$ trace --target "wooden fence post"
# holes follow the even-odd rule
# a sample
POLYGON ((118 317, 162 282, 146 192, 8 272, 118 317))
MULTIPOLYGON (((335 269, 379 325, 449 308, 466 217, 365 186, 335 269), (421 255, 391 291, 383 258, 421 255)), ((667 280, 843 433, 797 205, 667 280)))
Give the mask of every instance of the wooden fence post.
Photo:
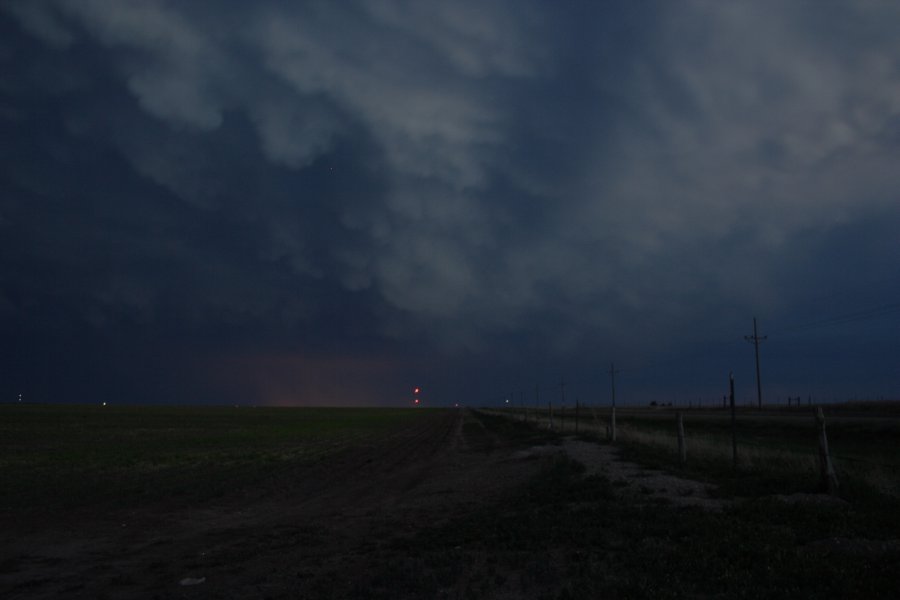
POLYGON ((816 420, 818 432, 818 440, 820 464, 820 468, 822 484, 827 493, 832 495, 836 495, 838 490, 838 482, 834 468, 830 458, 825 427, 825 420, 823 411, 821 406, 816 408, 816 420))
POLYGON ((736 431, 735 406, 734 381, 733 373, 729 373, 729 394, 731 414, 732 451, 732 455, 733 469, 737 470, 737 464, 738 458, 737 454, 736 431))
POLYGON ((579 432, 579 402, 577 397, 576 396, 575 405, 575 434, 577 435, 579 432))
POLYGON ((614 405, 611 410, 610 432, 611 432, 610 438, 612 442, 615 442, 617 438, 616 419, 616 408, 614 405))
POLYGON ((686 462, 686 451, 683 420, 683 416, 681 412, 676 413, 677 427, 678 450, 680 462, 683 466, 686 462))

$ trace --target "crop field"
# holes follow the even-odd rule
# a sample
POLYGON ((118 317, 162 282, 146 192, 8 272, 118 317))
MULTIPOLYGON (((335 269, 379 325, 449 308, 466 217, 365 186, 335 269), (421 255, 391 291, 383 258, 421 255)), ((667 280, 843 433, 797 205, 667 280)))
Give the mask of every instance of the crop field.
MULTIPOLYGON (((604 414, 581 415, 577 436, 572 415, 556 415, 553 431, 532 412, 529 422, 513 411, 392 409, 308 409, 32 406, 0 407, 2 502, 0 506, 0 596, 5 600, 59 598, 474 598, 713 597, 720 598, 893 597, 900 586, 900 499, 871 481, 854 487, 843 478, 839 497, 818 494, 814 472, 799 476, 795 466, 745 460, 736 473, 718 455, 718 445, 702 453, 699 440, 724 436, 720 414, 685 414, 689 461, 680 465, 671 444, 674 414, 666 410, 622 412, 620 438, 614 445, 604 440, 604 414)), ((828 418, 839 450, 890 462, 894 440, 890 414, 872 420, 828 418)), ((788 452, 812 435, 807 416, 747 415, 742 420, 743 453, 754 439, 774 452, 788 452)))
POLYGON ((0 509, 10 511, 85 508, 130 508, 153 502, 186 503, 205 501, 238 490, 271 483, 291 469, 320 460, 329 455, 365 445, 426 413, 404 409, 249 408, 245 407, 133 407, 42 405, 0 405, 0 509))

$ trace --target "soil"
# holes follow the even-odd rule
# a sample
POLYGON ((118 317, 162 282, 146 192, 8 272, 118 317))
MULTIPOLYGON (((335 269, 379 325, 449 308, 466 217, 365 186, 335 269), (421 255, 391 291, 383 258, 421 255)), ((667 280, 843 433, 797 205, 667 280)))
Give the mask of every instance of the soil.
MULTIPOLYGON (((563 451, 587 466, 587 474, 602 473, 612 481, 623 481, 620 493, 661 495, 677 502, 718 508, 703 485, 649 472, 618 460, 613 448, 569 439, 561 446, 524 447, 485 428, 470 412, 458 411, 432 414, 370 446, 327 457, 317 464, 298 467, 262 487, 238 491, 206 507, 151 506, 136 510, 98 514, 89 510, 16 521, 7 515, 0 524, 0 598, 201 598, 366 597, 366 587, 386 573, 385 560, 395 561, 398 569, 416 568, 415 558, 405 554, 405 542, 425 527, 437 527, 488 503, 496 502, 531 479, 546 462, 563 451)), ((467 597, 465 576, 448 583, 447 597, 467 597)), ((391 583, 379 581, 382 590, 391 583)))
POLYGON ((663 502, 679 506, 692 506, 712 511, 720 511, 730 504, 730 501, 715 497, 715 486, 705 483, 679 477, 654 469, 648 469, 634 463, 620 459, 618 449, 609 445, 599 445, 595 443, 571 439, 564 442, 565 452, 572 458, 586 466, 588 475, 599 474, 607 478, 618 488, 623 496, 642 497, 649 501, 663 502))

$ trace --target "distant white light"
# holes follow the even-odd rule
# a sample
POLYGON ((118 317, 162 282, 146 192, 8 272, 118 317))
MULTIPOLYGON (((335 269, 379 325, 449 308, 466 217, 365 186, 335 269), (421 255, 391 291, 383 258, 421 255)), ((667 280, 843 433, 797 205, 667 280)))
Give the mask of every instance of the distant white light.
POLYGON ((107 402, 104 401, 102 404, 102 406, 105 406, 103 407, 107 406, 107 402))

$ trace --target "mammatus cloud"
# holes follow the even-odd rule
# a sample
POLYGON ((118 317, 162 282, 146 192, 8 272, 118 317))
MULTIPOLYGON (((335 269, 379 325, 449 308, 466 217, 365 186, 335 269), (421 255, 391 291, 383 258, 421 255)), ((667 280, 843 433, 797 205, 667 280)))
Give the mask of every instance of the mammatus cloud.
MULTIPOLYGON (((535 329, 561 348, 575 347, 588 335, 634 344, 677 321, 689 323, 725 306, 776 308, 791 300, 779 290, 784 278, 802 278, 815 261, 804 261, 808 245, 841 224, 883 213, 895 218, 900 107, 900 44, 889 24, 900 20, 893 4, 715 3, 662 4, 634 29, 641 42, 616 50, 615 42, 587 41, 594 25, 584 22, 583 68, 570 65, 572 40, 559 39, 557 8, 535 3, 314 2, 310 3, 133 3, 51 0, 3 5, 24 29, 61 54, 83 44, 100 49, 101 63, 74 62, 72 69, 105 69, 140 109, 107 106, 100 96, 68 117, 80 133, 116 147, 137 172, 205 216, 247 224, 249 253, 266 265, 284 265, 307 286, 335 285, 347 294, 373 293, 379 299, 378 332, 402 339, 426 335, 439 346, 483 349, 486 338, 535 329), (592 114, 602 114, 605 126, 594 135, 577 135, 592 114)), ((233 312, 246 300, 257 314, 277 313, 284 280, 264 277, 254 280, 262 305, 237 293, 233 312)), ((110 287, 110 302, 158 296, 118 283, 110 287)), ((618 12, 595 10, 596 37, 610 36, 618 12)), ((283 313, 314 315, 308 299, 283 313)), ((221 280, 228 280, 229 261, 221 259, 221 280)))
MULTIPOLYGON (((614 242, 623 250, 615 265, 653 275, 647 278, 618 277, 636 298, 664 306, 667 297, 683 308, 685 296, 701 285, 716 299, 768 307, 791 299, 775 288, 781 265, 803 249, 793 244, 800 237, 823 235, 840 224, 885 212, 895 217, 898 177, 895 167, 900 154, 896 134, 900 112, 900 72, 897 61, 898 41, 882 23, 898 21, 898 10, 889 4, 813 7, 807 4, 696 2, 664 11, 657 26, 659 42, 652 52, 636 60, 620 91, 636 114, 619 125, 615 157, 580 182, 582 195, 615 200, 586 202, 576 216, 577 223, 606 223, 585 236, 614 242), (663 297, 654 299, 647 280, 663 297)), ((797 263, 794 275, 803 280, 806 265, 797 263)), ((610 155, 605 142, 596 155, 610 155)))

